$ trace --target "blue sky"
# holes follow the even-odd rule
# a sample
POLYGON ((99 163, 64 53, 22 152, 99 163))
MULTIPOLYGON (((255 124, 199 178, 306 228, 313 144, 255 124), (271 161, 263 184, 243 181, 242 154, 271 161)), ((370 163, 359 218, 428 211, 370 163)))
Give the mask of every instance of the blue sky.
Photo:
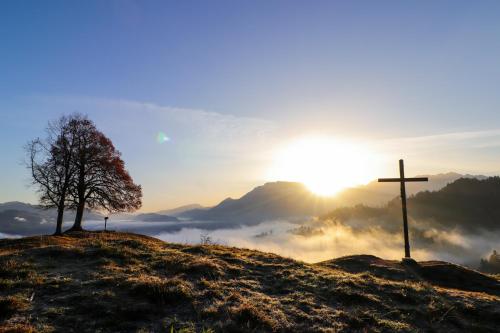
POLYGON ((77 111, 88 113, 121 150, 132 174, 144 186, 146 210, 193 202, 212 204, 227 196, 236 196, 267 180, 265 171, 272 157, 273 146, 308 133, 318 133, 374 143, 388 157, 404 156, 414 160, 415 173, 454 171, 497 174, 500 158, 500 95, 500 3, 496 1, 120 1, 1 1, 0 6, 0 162, 2 166, 0 201, 16 200, 35 201, 32 190, 27 188, 27 172, 20 165, 23 143, 43 133, 46 122, 62 114, 77 111), (173 140, 160 144, 154 140, 160 130, 173 140))

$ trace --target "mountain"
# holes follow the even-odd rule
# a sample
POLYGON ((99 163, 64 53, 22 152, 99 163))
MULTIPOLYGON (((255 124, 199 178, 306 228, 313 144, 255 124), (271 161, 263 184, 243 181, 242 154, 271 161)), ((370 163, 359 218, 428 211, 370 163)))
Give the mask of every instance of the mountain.
MULTIPOLYGON (((229 228, 232 223, 236 226, 242 224, 256 224, 266 221, 280 219, 295 220, 300 221, 318 215, 322 215, 339 207, 347 207, 359 204, 382 207, 399 195, 399 184, 382 183, 372 182, 367 185, 345 190, 334 197, 325 197, 314 195, 302 183, 288 182, 271 182, 255 188, 238 199, 227 198, 215 207, 207 208, 195 204, 140 216, 148 221, 164 221, 177 222, 176 217, 196 221, 211 221, 210 226, 207 222, 202 226, 212 229, 224 226, 229 228)), ((56 209, 44 210, 35 205, 18 202, 9 202, 0 205, 0 233, 23 235, 30 235, 38 233, 51 233, 56 216, 56 209)), ((412 194, 420 191, 440 189, 460 177, 468 177, 465 179, 485 179, 484 176, 461 175, 456 173, 429 175, 430 181, 425 183, 413 183, 408 185, 408 193, 412 194)), ((129 214, 116 214, 111 216, 111 220, 131 220, 140 221, 137 216, 129 214)), ((103 214, 87 211, 84 219, 91 220, 102 220, 103 214)), ((65 221, 71 222, 74 218, 74 213, 70 211, 65 214, 65 221)))
POLYGON ((189 205, 185 205, 178 207, 170 209, 158 211, 157 213, 160 214, 173 216, 177 216, 187 211, 192 210, 198 209, 202 210, 203 209, 208 209, 198 204, 187 204, 189 205))
MULTIPOLYGON (((38 206, 20 202, 8 202, 0 204, 0 233, 15 235, 22 235, 45 234, 54 232, 57 213, 56 209, 43 209, 38 206)), ((84 214, 85 219, 101 220, 103 216, 96 212, 86 210, 84 214)), ((64 217, 64 222, 73 222, 75 217, 75 211, 66 211, 64 217)))
MULTIPOLYGON (((371 206, 377 206, 384 205, 389 201, 400 195, 400 187, 399 183, 380 183, 376 180, 365 185, 347 189, 338 194, 336 203, 338 207, 345 206, 354 206, 360 204, 371 206)), ((437 191, 449 184, 460 178, 475 179, 484 179, 488 177, 480 175, 461 174, 452 172, 434 175, 419 175, 416 177, 429 177, 429 182, 421 182, 407 183, 406 187, 407 195, 412 195, 422 191, 437 191)))
POLYGON ((426 191, 420 192, 413 196, 409 201, 409 209, 413 210, 413 216, 417 219, 431 219, 437 223, 448 228, 459 227, 470 230, 473 230, 479 227, 489 230, 500 230, 500 177, 491 177, 485 179, 463 178, 459 179, 454 182, 449 184, 439 191, 426 191))
POLYGON ((217 245, 194 246, 165 243, 156 239, 135 234, 107 232, 67 234, 61 237, 39 236, 13 240, 0 240, 0 332, 74 332, 76 327, 79 332, 369 332, 498 332, 500 305, 500 282, 498 276, 485 275, 453 264, 437 261, 423 262, 407 265, 367 255, 345 257, 315 264, 309 264, 267 253, 217 245))
POLYGON ((5 209, 7 210, 0 211, 0 233, 3 233, 13 235, 29 235, 53 232, 55 228, 55 221, 51 219, 47 219, 44 214, 33 213, 29 211, 22 211, 5 209))
MULTIPOLYGON (((15 201, 11 201, 13 202, 0 203, 0 212, 7 211, 7 210, 12 211, 23 211, 29 213, 39 213, 43 211, 39 206, 21 202, 15 201)), ((46 210, 43 212, 47 212, 46 210)))
MULTIPOLYGON (((474 178, 460 178, 436 191, 422 191, 408 198, 407 203, 409 217, 421 225, 427 225, 434 228, 439 227, 445 230, 452 230, 456 228, 472 232, 500 230, 500 177, 491 177, 482 179, 474 178)), ((368 207, 363 205, 339 208, 324 216, 323 219, 332 219, 342 221, 370 221, 371 226, 381 226, 388 229, 399 228, 401 219, 401 203, 399 198, 395 198, 383 207, 368 207)))
MULTIPOLYGON (((187 210, 177 216, 194 220, 234 222, 245 224, 254 224, 268 220, 283 219, 299 219, 316 215, 321 215, 337 207, 361 205, 378 206, 385 204, 399 195, 399 183, 380 183, 374 181, 364 186, 347 189, 332 197, 325 197, 314 195, 301 183, 280 181, 267 183, 254 189, 238 199, 227 198, 216 206, 211 208, 187 210)), ((408 194, 413 194, 425 190, 438 190, 459 178, 464 177, 475 179, 484 179, 484 176, 463 175, 456 173, 445 173, 447 174, 429 175, 429 182, 421 183, 413 183, 408 185, 408 194)))
POLYGON ((198 209, 187 211, 178 216, 185 217, 195 220, 218 221, 226 221, 244 224, 255 224, 266 220, 287 219, 300 219, 311 216, 325 213, 334 207, 335 199, 315 195, 308 190, 303 184, 294 182, 271 182, 255 188, 240 198, 236 199, 228 198, 224 200, 216 206, 208 209, 198 209))
POLYGON ((163 215, 164 214, 150 213, 147 213, 143 214, 139 214, 133 217, 136 221, 151 222, 179 222, 179 219, 173 216, 163 215))

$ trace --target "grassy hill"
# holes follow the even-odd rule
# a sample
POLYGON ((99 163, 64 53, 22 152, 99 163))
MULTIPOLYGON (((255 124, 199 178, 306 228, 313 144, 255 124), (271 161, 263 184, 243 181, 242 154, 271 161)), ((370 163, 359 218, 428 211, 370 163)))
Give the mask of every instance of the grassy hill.
POLYGON ((62 237, 42 236, 11 240, 0 240, 0 332, 265 332, 269 331, 304 332, 415 332, 440 332, 444 331, 495 332, 500 324, 500 289, 498 277, 489 276, 444 262, 430 262, 407 266, 370 256, 352 256, 316 264, 307 264, 267 253, 215 245, 192 246, 166 243, 146 236, 122 233, 80 233, 62 237))

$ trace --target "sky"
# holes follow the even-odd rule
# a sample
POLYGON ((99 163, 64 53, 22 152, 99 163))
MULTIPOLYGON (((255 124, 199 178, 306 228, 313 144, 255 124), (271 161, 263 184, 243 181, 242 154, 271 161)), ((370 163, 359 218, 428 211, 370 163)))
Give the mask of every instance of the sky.
MULTIPOLYGON (((29 174, 22 164, 26 142, 43 134, 48 121, 75 111, 87 114, 120 150, 132 177, 144 188, 144 211, 153 211, 191 203, 212 205, 229 196, 236 197, 265 182, 280 179, 280 173, 270 173, 279 151, 303 137, 321 137, 361 146, 377 162, 367 164, 374 175, 396 176, 398 158, 405 158, 409 175, 452 171, 491 175, 500 173, 500 4, 496 1, 143 1, 21 1, 5 0, 0 3, 0 202, 16 200, 36 203, 33 188, 29 188, 29 174)), ((348 165, 360 160, 338 155, 336 163, 348 165)))

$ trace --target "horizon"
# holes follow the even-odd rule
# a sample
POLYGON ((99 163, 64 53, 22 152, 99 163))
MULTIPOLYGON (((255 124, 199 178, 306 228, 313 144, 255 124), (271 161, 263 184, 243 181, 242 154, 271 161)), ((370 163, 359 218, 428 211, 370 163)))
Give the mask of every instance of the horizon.
MULTIPOLYGON (((268 181, 264 183, 256 185, 255 187, 249 188, 240 195, 232 197, 225 197, 211 205, 204 205, 197 202, 191 202, 169 207, 164 207, 160 209, 146 211, 142 208, 129 214, 154 213, 159 213, 162 211, 173 210, 194 205, 198 205, 204 208, 212 208, 216 206, 226 199, 239 199, 245 195, 259 187, 269 184, 282 182, 287 183, 295 183, 300 184, 311 193, 310 194, 319 198, 334 199, 345 192, 353 189, 362 188, 373 183, 377 183, 377 179, 373 179, 365 184, 360 184, 350 187, 346 187, 335 193, 330 195, 319 194, 308 188, 304 183, 296 181, 279 180, 273 181, 268 181)), ((471 174, 463 174, 452 171, 434 174, 416 174, 415 177, 435 177, 451 175, 457 175, 461 178, 466 177, 500 177, 499 175, 471 174)), ((16 200, 2 201, 0 204, 11 203, 19 203, 37 206, 38 202, 32 202, 16 200)), ((394 186, 400 186, 398 185, 379 184, 387 187, 394 186)), ((108 216, 119 215, 122 213, 112 213, 108 216)), ((412 189, 412 184, 406 186, 412 189)), ((98 211, 102 213, 105 211, 98 211)), ((438 189, 431 191, 437 191, 438 189)))

